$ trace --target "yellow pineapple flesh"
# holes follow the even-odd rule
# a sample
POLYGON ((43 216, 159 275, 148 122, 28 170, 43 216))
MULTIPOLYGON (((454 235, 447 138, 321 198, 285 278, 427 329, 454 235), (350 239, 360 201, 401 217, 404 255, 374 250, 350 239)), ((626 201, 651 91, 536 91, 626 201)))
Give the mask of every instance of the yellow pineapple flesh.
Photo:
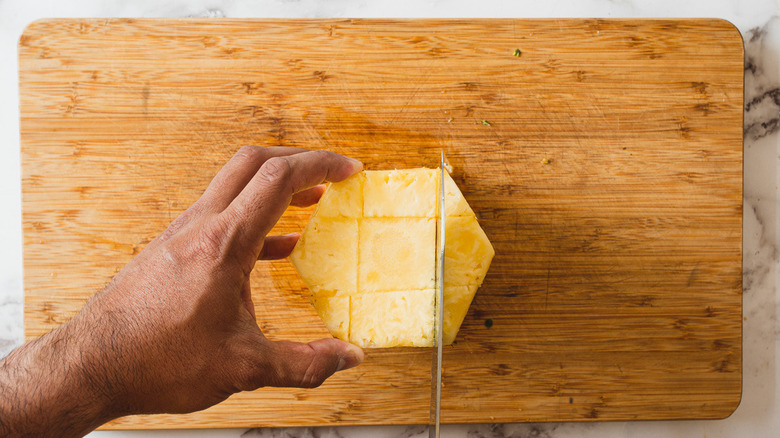
POLYGON ((431 289, 419 291, 388 291, 358 294, 351 297, 349 342, 365 347, 422 346, 432 346, 434 331, 434 322, 432 316, 434 312, 435 291, 431 289))
POLYGON ((307 225, 290 258, 309 289, 314 293, 322 290, 352 294, 357 292, 356 283, 358 260, 358 223, 357 219, 331 218, 314 216, 307 225))
POLYGON ((439 172, 434 169, 421 168, 417 169, 383 171, 366 171, 363 195, 364 217, 383 217, 398 218, 402 217, 435 218, 438 203, 436 195, 438 187, 439 172))
POLYGON ((363 218, 359 224, 359 250, 358 283, 360 293, 367 292, 409 290, 421 290, 435 288, 435 260, 436 230, 436 218, 417 218, 397 217, 395 218, 363 218))
POLYGON ((494 254, 492 246, 486 235, 473 216, 458 216, 456 217, 447 217, 445 221, 445 259, 444 272, 445 292, 446 286, 481 285, 494 254))
POLYGON ((492 246, 454 180, 445 171, 443 183, 438 169, 421 168, 389 171, 366 171, 329 186, 305 229, 290 259, 310 290, 312 304, 333 336, 363 347, 432 346, 434 342, 434 319, 437 260, 437 229, 439 184, 444 184, 445 200, 445 258, 443 343, 450 344, 454 341, 475 294, 484 279, 494 254, 492 246))
POLYGON ((350 295, 327 291, 311 293, 311 301, 321 319, 322 319, 330 333, 335 337, 345 340, 349 338, 350 318, 350 295))

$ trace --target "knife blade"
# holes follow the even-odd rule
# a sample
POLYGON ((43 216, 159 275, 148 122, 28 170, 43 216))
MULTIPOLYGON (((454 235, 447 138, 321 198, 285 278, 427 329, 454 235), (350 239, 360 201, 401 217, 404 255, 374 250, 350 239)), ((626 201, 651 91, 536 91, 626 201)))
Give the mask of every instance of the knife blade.
POLYGON ((434 309, 434 357, 432 367, 432 375, 431 414, 429 432, 429 438, 440 438, 442 370, 442 346, 444 287, 444 260, 445 238, 445 196, 444 183, 445 161, 443 151, 441 151, 440 160, 439 190, 437 195, 438 199, 437 234, 438 238, 437 253, 437 284, 434 309))

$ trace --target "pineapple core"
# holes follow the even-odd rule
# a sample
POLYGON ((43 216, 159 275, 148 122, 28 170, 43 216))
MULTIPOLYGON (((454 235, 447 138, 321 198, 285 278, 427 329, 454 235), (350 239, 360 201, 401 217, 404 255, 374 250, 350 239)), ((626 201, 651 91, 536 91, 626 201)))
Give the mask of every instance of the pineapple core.
MULTIPOLYGON (((439 181, 439 169, 416 169, 385 171, 364 171, 327 188, 290 259, 311 292, 311 302, 332 336, 364 347, 433 346, 437 259, 436 253, 439 181)), ((453 342, 476 292, 484 278, 494 255, 493 248, 464 197, 449 174, 445 172, 444 180, 445 202, 445 261, 443 327, 442 339, 445 345, 453 342)))

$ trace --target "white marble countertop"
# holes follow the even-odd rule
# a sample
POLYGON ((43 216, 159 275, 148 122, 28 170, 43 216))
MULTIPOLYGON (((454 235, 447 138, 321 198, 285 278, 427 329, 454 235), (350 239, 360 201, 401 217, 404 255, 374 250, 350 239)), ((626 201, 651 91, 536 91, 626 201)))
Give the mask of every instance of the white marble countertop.
MULTIPOLYGON (((443 437, 528 437, 551 438, 576 437, 775 437, 780 429, 780 405, 776 379, 780 371, 777 290, 780 256, 778 241, 778 188, 780 148, 780 0, 653 1, 623 0, 510 1, 494 0, 396 0, 392 1, 342 0, 321 1, 311 0, 195 0, 189 1, 137 0, 130 2, 114 0, 81 0, 75 3, 52 0, 0 0, 0 56, 6 60, 0 67, 0 176, 0 203, 5 211, 0 220, 0 358, 22 343, 23 335, 22 253, 18 92, 16 42, 24 27, 33 20, 46 17, 188 17, 285 18, 304 17, 513 17, 522 18, 545 17, 714 17, 727 19, 738 27, 744 37, 746 53, 745 81, 744 196, 744 304, 743 399, 736 412, 729 419, 713 421, 566 423, 448 426, 443 428, 443 437)), ((387 426, 301 429, 206 430, 192 431, 94 432, 92 436, 115 437, 155 436, 236 437, 427 437, 426 426, 394 427, 387 426)))

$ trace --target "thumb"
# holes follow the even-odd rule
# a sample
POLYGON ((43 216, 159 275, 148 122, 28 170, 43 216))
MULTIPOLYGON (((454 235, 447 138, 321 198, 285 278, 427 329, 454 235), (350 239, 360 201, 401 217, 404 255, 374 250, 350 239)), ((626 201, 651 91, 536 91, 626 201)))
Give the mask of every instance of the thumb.
POLYGON ((271 342, 272 350, 272 364, 275 371, 268 386, 314 388, 320 386, 326 379, 336 372, 354 367, 362 363, 364 356, 363 350, 355 345, 336 339, 322 339, 308 343, 301 343, 286 341, 279 341, 271 342))

